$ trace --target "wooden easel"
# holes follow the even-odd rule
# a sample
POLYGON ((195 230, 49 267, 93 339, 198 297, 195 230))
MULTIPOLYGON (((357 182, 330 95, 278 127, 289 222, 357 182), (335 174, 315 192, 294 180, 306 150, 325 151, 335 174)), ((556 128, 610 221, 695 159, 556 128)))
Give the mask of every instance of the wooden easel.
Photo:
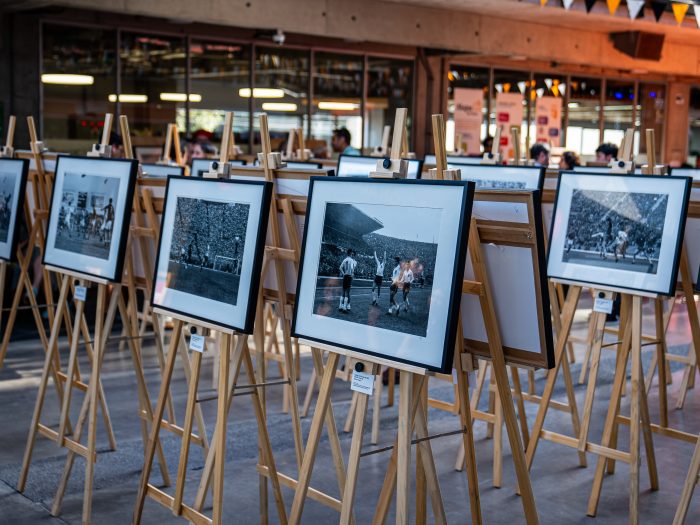
POLYGON ((391 126, 385 125, 383 129, 382 137, 380 145, 375 147, 374 148, 370 156, 379 157, 383 157, 389 149, 389 138, 391 131, 391 126))
POLYGON ((500 148, 501 126, 497 126, 495 132, 491 150, 490 152, 485 152, 482 158, 481 164, 495 165, 501 163, 500 148))
POLYGON ((174 146, 175 159, 174 160, 175 164, 179 166, 184 166, 184 161, 182 155, 178 126, 174 123, 168 123, 167 128, 164 147, 162 156, 158 163, 168 165, 172 164, 171 153, 170 153, 174 146))
MULTIPOLYGON (((280 522, 286 524, 286 512, 267 430, 264 411, 258 390, 262 386, 256 382, 252 362, 247 343, 247 336, 220 326, 202 322, 154 308, 155 314, 163 314, 176 318, 157 404, 153 417, 132 525, 140 524, 146 496, 171 509, 176 516, 181 516, 195 524, 218 525, 223 524, 224 474, 228 414, 233 393, 237 388, 249 388, 258 425, 258 434, 261 445, 262 463, 271 475, 276 505, 280 522), (214 446, 210 449, 217 452, 212 456, 211 471, 214 475, 213 504, 213 515, 210 519, 201 512, 201 507, 185 505, 183 499, 195 406, 199 402, 197 392, 201 368, 202 352, 193 352, 193 374, 189 387, 177 479, 174 496, 169 495, 149 482, 156 446, 170 386, 176 356, 180 347, 185 322, 189 324, 191 334, 200 333, 204 330, 214 329, 223 334, 223 342, 219 353, 220 369, 217 402, 217 417, 214 435, 214 446), (238 377, 241 365, 245 366, 249 384, 238 385, 238 377)), ((204 481, 209 471, 205 469, 202 479, 204 481)))

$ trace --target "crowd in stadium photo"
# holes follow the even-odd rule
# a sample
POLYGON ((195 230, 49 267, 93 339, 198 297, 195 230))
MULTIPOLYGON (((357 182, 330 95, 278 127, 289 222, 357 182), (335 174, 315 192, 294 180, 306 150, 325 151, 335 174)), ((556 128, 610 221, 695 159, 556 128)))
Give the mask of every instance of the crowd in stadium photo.
POLYGON ((65 173, 61 204, 56 232, 56 248, 108 260, 113 235, 116 215, 116 203, 120 182, 117 178, 85 174, 65 173))
POLYGON ((573 262, 577 260, 596 265, 622 268, 633 271, 656 274, 663 232, 668 196, 664 194, 613 192, 586 190, 575 190, 572 196, 563 260, 573 262))
POLYGON ((412 240, 376 233, 387 229, 388 220, 400 221, 406 217, 411 217, 411 222, 407 224, 407 237, 411 234, 411 224, 420 218, 421 208, 392 210, 380 221, 374 217, 370 217, 356 207, 329 203, 327 207, 319 263, 315 312, 325 315, 417 335, 425 335, 438 244, 421 240, 412 240))
POLYGON ((170 247, 168 272, 170 276, 169 287, 174 289, 234 305, 237 301, 237 295, 250 208, 250 204, 178 197, 172 239, 170 247))

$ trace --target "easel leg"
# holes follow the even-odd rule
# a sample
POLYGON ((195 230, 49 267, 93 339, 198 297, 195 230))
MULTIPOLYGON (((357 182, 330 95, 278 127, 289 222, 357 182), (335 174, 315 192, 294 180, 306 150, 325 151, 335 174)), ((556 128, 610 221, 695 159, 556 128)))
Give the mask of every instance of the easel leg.
POLYGON ((605 334, 605 327, 606 313, 594 312, 590 325, 593 331, 592 334, 591 355, 587 362, 590 368, 588 376, 588 382, 583 411, 583 419, 581 429, 578 435, 579 441, 578 448, 579 452, 585 454, 592 414, 602 347, 605 334))
POLYGON ((700 441, 698 439, 690 464, 686 479, 682 490, 680 499, 672 525, 682 525, 685 523, 692 496, 698 481, 698 476, 700 472, 700 441))
MULTIPOLYGON (((217 408, 217 423, 214 438, 214 446, 217 451, 214 468, 213 511, 212 525, 221 525, 223 521, 224 478, 228 409, 228 405, 225 393, 228 392, 229 368, 231 357, 231 334, 223 334, 223 343, 220 353, 219 378, 217 408)), ((245 336, 241 334, 236 349, 236 359, 240 361, 240 357, 243 347, 245 336)))
MULTIPOLYGON (((630 491, 629 510, 630 524, 635 525, 639 522, 638 511, 639 483, 641 458, 640 457, 640 398, 641 394, 640 389, 644 388, 641 364, 642 303, 641 297, 635 295, 632 299, 632 345, 631 349, 632 359, 630 414, 630 491)), ((663 369, 663 361, 659 363, 659 367, 663 369)))
POLYGON ((148 485, 160 429, 160 423, 163 417, 167 397, 167 393, 169 389, 178 347, 182 333, 183 323, 179 320, 175 320, 166 362, 163 371, 163 376, 155 411, 151 425, 149 440, 147 444, 143 470, 141 476, 136 504, 132 521, 132 525, 140 524, 148 485))
MULTIPOLYGON (((347 476, 344 490, 342 496, 342 504, 339 525, 350 525, 357 481, 359 470, 360 455, 362 446, 368 401, 369 401, 369 396, 365 394, 359 394, 359 398, 356 406, 352 438, 347 470, 347 476)), ((372 365, 370 373, 375 374, 377 371, 377 365, 372 365)))
POLYGON ((494 410, 494 422, 493 426, 494 430, 493 435, 493 464, 492 485, 496 488, 501 488, 502 484, 502 471, 503 449, 502 451, 503 441, 503 417, 502 404, 499 398, 496 395, 494 410))
MULTIPOLYGON (((6 270, 9 263, 0 262, 0 330, 3 327, 2 322, 4 303, 4 297, 6 274, 6 270)), ((0 369, 2 364, 0 359, 0 369)))
POLYGON ((330 402, 330 396, 338 365, 339 355, 331 351, 322 378, 321 386, 305 450, 301 468, 288 523, 295 525, 300 522, 317 450, 327 407, 330 402))
POLYGON ((383 386, 382 381, 381 368, 380 372, 376 375, 375 380, 374 398, 372 418, 372 426, 370 444, 377 445, 379 438, 379 433, 381 409, 381 399, 383 386))
POLYGON ((95 333, 95 354, 93 360, 88 392, 89 402, 88 433, 86 446, 89 454, 86 464, 83 504, 83 524, 91 524, 92 494, 94 478, 94 470, 96 459, 96 441, 99 398, 99 392, 101 365, 105 348, 103 342, 103 328, 107 285, 102 284, 98 286, 97 315, 95 333))
POLYGON ((518 409, 518 414, 524 446, 527 447, 529 442, 529 435, 527 418, 520 380, 519 371, 517 367, 513 366, 511 368, 511 374, 513 382, 513 388, 515 392, 518 409))
POLYGON ((400 383, 398 423, 397 464, 397 473, 396 525, 407 525, 409 521, 410 485, 411 445, 412 438, 411 409, 412 392, 414 387, 413 375, 402 370, 400 374, 400 383))
POLYGON ((663 427, 668 427, 668 412, 667 389, 667 366, 666 356, 667 352, 663 319, 663 299, 659 298, 654 300, 655 316, 656 336, 659 341, 657 345, 658 376, 659 401, 660 415, 660 425, 663 427))
MULTIPOLYGON (((49 378, 49 374, 53 372, 55 383, 60 386, 53 363, 56 350, 56 344, 60 327, 60 323, 54 323, 45 354, 45 359, 33 414, 19 478, 17 488, 18 492, 23 492, 25 488, 28 473, 39 424, 49 378)), ((60 314, 65 307, 69 289, 69 283, 67 279, 62 284, 59 298, 58 309, 60 314)))

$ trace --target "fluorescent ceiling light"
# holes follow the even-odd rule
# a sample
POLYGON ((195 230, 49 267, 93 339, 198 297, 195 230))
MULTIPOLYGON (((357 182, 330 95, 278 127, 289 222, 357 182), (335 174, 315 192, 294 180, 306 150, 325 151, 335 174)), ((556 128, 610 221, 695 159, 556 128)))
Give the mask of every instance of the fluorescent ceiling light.
MULTIPOLYGON (((284 98, 284 90, 276 88, 253 88, 252 92, 253 98, 284 98)), ((240 88, 238 92, 240 97, 245 98, 251 98, 251 88, 240 88)))
MULTIPOLYGON (((160 101, 177 102, 187 102, 187 94, 183 93, 160 93, 160 101)), ((201 94, 191 93, 189 95, 189 102, 201 102, 202 98, 201 94)))
POLYGON ((359 104, 350 102, 332 101, 322 101, 318 103, 318 108, 322 110, 327 110, 350 111, 355 110, 359 108, 359 104))
POLYGON ((262 104, 262 109, 265 111, 280 111, 293 112, 297 110, 297 105, 293 103, 283 103, 267 102, 262 104))
POLYGON ((42 74, 41 79, 42 83, 49 84, 72 85, 94 85, 94 77, 90 75, 68 74, 42 74))
POLYGON ((115 94, 110 94, 108 97, 109 102, 116 102, 118 101, 122 103, 144 103, 148 101, 147 95, 139 94, 121 94, 118 96, 115 94))

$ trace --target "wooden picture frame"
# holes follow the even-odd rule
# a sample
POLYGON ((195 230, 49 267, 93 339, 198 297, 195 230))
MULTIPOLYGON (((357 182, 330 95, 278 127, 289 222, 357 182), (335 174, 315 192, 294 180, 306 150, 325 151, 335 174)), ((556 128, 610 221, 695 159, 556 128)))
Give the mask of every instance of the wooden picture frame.
MULTIPOLYGON (((554 367, 554 351, 547 277, 544 229, 542 220, 540 191, 479 191, 475 195, 473 214, 476 218, 486 270, 488 274, 506 362, 520 366, 548 369, 554 367)), ((462 300, 462 326, 465 350, 474 355, 490 359, 490 351, 479 300, 474 294, 464 293, 462 300)), ((469 256, 465 271, 465 280, 474 279, 469 256)))

